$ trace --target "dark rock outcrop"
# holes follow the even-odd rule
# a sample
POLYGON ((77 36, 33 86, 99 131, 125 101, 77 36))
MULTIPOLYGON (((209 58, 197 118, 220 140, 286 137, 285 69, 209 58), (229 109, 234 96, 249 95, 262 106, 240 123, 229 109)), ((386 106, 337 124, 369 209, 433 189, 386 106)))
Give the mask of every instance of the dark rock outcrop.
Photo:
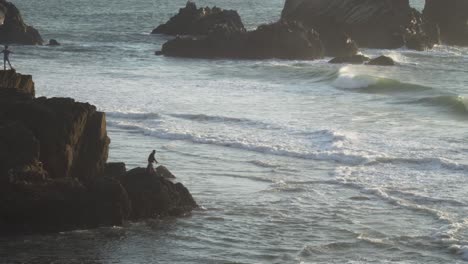
POLYGON ((370 58, 363 55, 352 55, 354 56, 337 57, 329 61, 329 63, 336 64, 348 63, 349 64, 362 64, 365 62, 370 60, 370 58))
POLYGON ((367 65, 371 65, 388 66, 394 66, 395 64, 394 60, 392 58, 385 56, 379 56, 379 57, 372 59, 367 63, 367 65))
POLYGON ((11 3, 5 0, 0 0, 0 15, 4 17, 3 24, 4 25, 0 25, 0 43, 7 44, 39 45, 42 45, 43 40, 39 33, 36 29, 31 26, 26 25, 23 20, 19 10, 11 3))
POLYGON ((411 48, 416 47, 419 49, 432 47, 436 41, 429 36, 426 32, 426 26, 420 13, 410 7, 409 0, 287 0, 282 13, 282 19, 290 21, 300 21, 305 25, 318 31, 326 47, 333 43, 336 36, 332 33, 340 34, 345 33, 356 42, 359 47, 378 48, 392 49, 401 47, 406 45, 407 39, 411 39, 411 48))
POLYGON ((127 174, 124 163, 106 164, 110 140, 107 136, 105 114, 97 111, 95 107, 86 103, 79 103, 69 98, 34 98, 34 84, 31 77, 19 74, 13 71, 0 71, 0 234, 11 234, 37 232, 50 232, 102 226, 121 225, 132 216, 136 219, 158 215, 178 215, 187 213, 197 205, 183 185, 164 181, 163 176, 172 175, 166 168, 156 169, 156 179, 149 180, 147 176, 133 178, 127 174), (140 208, 153 208, 151 214, 141 213, 140 208), (135 198, 140 187, 144 194, 143 199, 135 198), (132 212, 132 203, 138 211, 132 212), (126 190, 123 186, 131 188, 126 190))
POLYGON ((185 214, 197 207, 197 205, 190 193, 181 183, 175 183, 159 175, 157 169, 155 174, 148 174, 145 168, 136 168, 128 172, 122 181, 122 184, 127 191, 132 207, 132 211, 131 218, 137 220, 143 218, 165 216, 180 216, 185 214))
POLYGON ((215 7, 211 8, 207 7, 197 9, 195 3, 188 1, 185 8, 181 8, 178 14, 174 16, 167 22, 159 26, 151 32, 154 34, 183 35, 206 35, 216 27, 222 27, 227 31, 231 33, 240 32, 245 32, 244 26, 238 13, 233 10, 225 10, 215 7))
POLYGON ((31 75, 23 75, 19 74, 14 70, 9 70, 7 71, 0 71, 0 100, 3 98, 10 98, 11 96, 16 97, 20 97, 32 99, 35 95, 35 86, 31 75))
POLYGON ((437 26, 440 32, 441 41, 448 44, 457 45, 468 46, 468 1, 464 0, 426 0, 426 4, 423 13, 426 20, 430 23, 437 26))
POLYGON ((182 57, 205 58, 227 58, 250 59, 268 59, 272 58, 285 59, 308 59, 308 60, 320 58, 324 55, 324 49, 317 33, 312 30, 304 28, 300 23, 294 22, 279 21, 275 23, 266 25, 259 26, 256 30, 248 32, 232 34, 222 28, 217 28, 211 32, 208 36, 200 37, 176 38, 165 43, 162 48, 162 53, 167 56, 182 57))
POLYGON ((124 220, 128 218, 130 210, 127 194, 118 181, 105 178, 98 179, 90 185, 86 186, 76 179, 70 178, 61 178, 59 179, 47 179, 40 182, 34 182, 20 181, 5 183, 0 186, 0 233, 5 234, 53 232, 102 226, 122 225, 124 220))
POLYGON ((48 44, 46 45, 49 46, 59 46, 60 44, 57 40, 53 39, 50 39, 48 44))

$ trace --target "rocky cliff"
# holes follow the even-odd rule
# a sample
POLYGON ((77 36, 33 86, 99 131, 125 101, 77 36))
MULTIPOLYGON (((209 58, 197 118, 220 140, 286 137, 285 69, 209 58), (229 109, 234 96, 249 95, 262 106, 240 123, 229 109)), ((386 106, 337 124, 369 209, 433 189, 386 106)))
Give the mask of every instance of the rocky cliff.
POLYGON ((34 98, 34 84, 31 76, 22 75, 12 71, 0 71, 0 233, 45 232, 94 227, 102 225, 121 225, 125 220, 162 215, 184 214, 191 211, 197 205, 188 191, 158 174, 146 175, 143 169, 141 177, 129 177, 126 171, 110 173, 106 164, 110 141, 107 135, 105 115, 90 104, 77 102, 69 98, 34 98), (135 213, 132 208, 146 207, 157 208, 149 213, 135 213), (149 195, 135 200, 133 193, 138 193, 142 187, 149 195), (140 182, 148 182, 148 177, 154 185, 141 184, 140 182), (123 186, 131 186, 128 190, 123 186))
POLYGON ((468 1, 464 0, 426 0, 426 4, 423 13, 426 20, 439 27, 440 33, 441 41, 447 44, 468 46, 468 1))
POLYGON ((7 44, 39 45, 43 45, 43 40, 41 36, 37 30, 33 27, 28 25, 24 22, 20 12, 12 3, 5 0, 0 0, 0 10, 4 17, 4 21, 3 25, 0 25, 0 43, 7 44))
POLYGON ((410 48, 421 49, 431 48, 436 41, 427 32, 426 26, 420 13, 410 7, 409 0, 286 0, 284 8, 282 12, 282 19, 301 22, 305 25, 318 31, 326 47, 328 42, 333 43, 333 38, 336 38, 336 34, 345 34, 358 43, 358 47, 379 48, 399 48, 406 45, 410 48))

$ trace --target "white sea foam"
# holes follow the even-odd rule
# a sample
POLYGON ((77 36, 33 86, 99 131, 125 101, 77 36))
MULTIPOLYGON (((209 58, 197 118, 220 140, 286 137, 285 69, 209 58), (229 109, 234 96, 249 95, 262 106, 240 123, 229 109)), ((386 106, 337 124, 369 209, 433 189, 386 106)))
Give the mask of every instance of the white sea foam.
POLYGON ((136 120, 153 119, 159 119, 161 116, 157 113, 136 112, 135 112, 106 112, 106 116, 110 118, 123 119, 132 119, 136 120))
POLYGON ((380 163, 390 163, 399 164, 404 163, 420 165, 428 166, 434 168, 442 168, 452 170, 468 170, 468 164, 459 163, 445 158, 440 157, 430 158, 400 158, 384 157, 386 158, 378 157, 375 162, 371 162, 371 163, 367 165, 374 165, 380 163))
POLYGON ((210 134, 198 133, 189 129, 181 130, 156 127, 158 128, 148 127, 139 123, 108 121, 108 126, 137 131, 143 134, 152 136, 163 139, 176 140, 183 140, 201 144, 209 144, 245 150, 273 155, 315 160, 336 162, 351 165, 355 165, 367 163, 373 160, 370 153, 359 151, 354 151, 348 148, 342 148, 342 143, 338 144, 334 147, 329 147, 330 141, 333 146, 334 142, 343 140, 345 136, 338 136, 333 132, 318 132, 319 134, 326 135, 327 138, 318 140, 316 143, 317 149, 311 149, 303 148, 301 145, 297 146, 291 145, 286 142, 280 142, 264 140, 257 138, 251 138, 234 136, 219 134, 210 134), (324 148, 322 141, 328 142, 324 148))
POLYGON ((344 66, 339 71, 339 76, 331 83, 334 87, 342 89, 352 89, 365 88, 378 83, 378 78, 370 76, 364 75, 359 75, 353 72, 352 68, 349 66, 344 66))

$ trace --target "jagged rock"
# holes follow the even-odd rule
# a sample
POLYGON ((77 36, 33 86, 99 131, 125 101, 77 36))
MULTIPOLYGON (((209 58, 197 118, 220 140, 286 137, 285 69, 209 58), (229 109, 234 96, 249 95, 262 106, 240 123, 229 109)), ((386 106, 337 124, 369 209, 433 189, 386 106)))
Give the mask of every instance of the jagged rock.
POLYGON ((343 31, 350 36, 360 47, 393 49, 403 47, 406 43, 406 39, 411 38, 413 42, 417 40, 421 43, 417 47, 431 48, 436 41, 426 34, 426 27, 419 12, 409 6, 409 0, 286 0, 284 8, 282 12, 282 19, 293 21, 299 21, 319 32, 326 47, 333 43, 333 33, 342 34, 343 31))
POLYGON ((104 113, 98 112, 95 107, 86 103, 79 103, 69 98, 33 98, 34 88, 31 77, 9 71, 0 73, 0 234, 51 232, 102 226, 122 225, 132 215, 134 220, 159 215, 179 215, 187 213, 195 207, 196 203, 186 188, 162 178, 172 175, 166 168, 159 167, 154 175, 133 177, 125 172, 125 163, 112 163, 106 164, 109 144, 104 113), (125 183, 131 196, 131 200, 121 183, 125 183), (135 211, 131 211, 131 201, 135 204, 135 211), (5 89, 11 92, 4 93, 5 89))
POLYGON ((468 1, 464 0, 426 0, 426 2, 423 14, 426 20, 439 27, 440 33, 441 41, 448 44, 457 45, 468 46, 468 1))
POLYGON ((244 26, 238 13, 233 10, 225 10, 215 7, 211 8, 207 7, 197 9, 195 3, 188 1, 185 8, 181 8, 178 14, 174 16, 167 22, 159 26, 151 32, 154 34, 183 35, 206 35, 217 26, 222 26, 232 33, 239 32, 245 32, 244 26))
POLYGON ((108 155, 108 147, 110 142, 106 132, 105 114, 97 111, 95 107, 86 103, 79 103, 69 98, 39 98, 33 100, 1 103, 0 108, 0 120, 19 121, 31 130, 40 143, 40 160, 52 178, 71 177, 86 181, 102 174, 108 155))
POLYGON ((351 39, 349 35, 344 32, 339 33, 337 32, 324 32, 320 34, 320 38, 323 43, 325 50, 325 56, 334 57, 347 57, 351 56, 356 55, 358 51, 358 47, 355 41, 351 39))
POLYGON ((367 64, 367 65, 371 65, 388 66, 394 66, 395 64, 394 60, 392 58, 385 56, 381 56, 370 60, 367 64))
POLYGON ((14 70, 8 70, 6 71, 0 70, 0 98, 9 98, 17 96, 17 98, 22 97, 26 99, 30 99, 34 98, 35 94, 35 88, 33 80, 31 75, 23 75, 19 74, 14 70))
POLYGON ((346 63, 351 64, 362 64, 365 62, 370 60, 370 58, 366 56, 362 55, 352 55, 354 56, 337 57, 329 61, 329 63, 336 64, 346 63))
POLYGON ((167 167, 160 165, 162 166, 158 166, 155 170, 156 174, 164 178, 171 179, 177 178, 166 168, 167 167))
POLYGON ((145 168, 136 168, 128 172, 123 179, 122 184, 127 191, 131 204, 132 209, 131 218, 136 220, 145 218, 163 216, 179 216, 188 213, 193 209, 197 207, 197 205, 190 193, 181 183, 175 183, 157 174, 148 174, 145 168))
POLYGON ((202 37, 176 38, 165 43, 162 48, 163 54, 167 56, 184 57, 209 58, 215 58, 217 57, 247 59, 268 59, 272 58, 287 59, 315 59, 323 57, 324 53, 323 46, 317 33, 312 30, 305 29, 300 23, 294 22, 279 21, 271 24, 259 26, 256 30, 244 33, 240 33, 232 34, 221 27, 216 27, 207 37, 202 37))
POLYGON ((49 46, 59 46, 60 44, 57 40, 53 39, 50 39, 48 44, 46 45, 49 46))
POLYGON ((43 40, 39 33, 36 29, 31 26, 26 25, 23 20, 19 10, 11 3, 5 0, 0 0, 0 12, 3 13, 4 19, 3 25, 0 25, 0 43, 9 44, 37 45, 42 45, 43 40))

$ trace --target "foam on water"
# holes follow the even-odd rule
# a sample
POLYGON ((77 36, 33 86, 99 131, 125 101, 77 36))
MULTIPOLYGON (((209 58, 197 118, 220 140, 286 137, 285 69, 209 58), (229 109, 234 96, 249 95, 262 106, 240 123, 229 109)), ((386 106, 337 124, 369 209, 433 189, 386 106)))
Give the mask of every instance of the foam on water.
POLYGON ((352 89, 365 88, 378 83, 379 79, 375 77, 371 76, 363 75, 358 75, 353 72, 350 66, 346 66, 339 69, 339 75, 332 83, 332 85, 337 88, 344 89, 352 89))

